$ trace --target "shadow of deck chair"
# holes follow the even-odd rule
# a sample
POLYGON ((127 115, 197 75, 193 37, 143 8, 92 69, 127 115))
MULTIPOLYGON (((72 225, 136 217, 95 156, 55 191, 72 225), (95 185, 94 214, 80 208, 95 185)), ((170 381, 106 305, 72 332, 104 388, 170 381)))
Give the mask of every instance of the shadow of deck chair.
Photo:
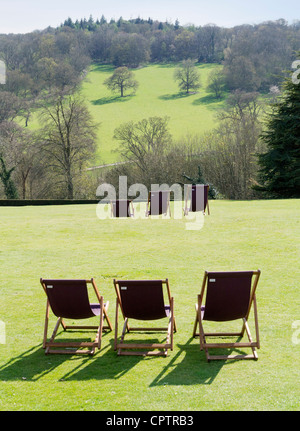
POLYGON ((205 351, 207 361, 218 359, 258 359, 256 348, 260 349, 259 333, 257 313, 256 294, 255 294, 260 274, 260 270, 254 271, 216 272, 205 272, 203 280, 201 292, 198 296, 198 302, 196 305, 196 316, 193 333, 193 337, 200 336, 200 349, 205 351), (215 332, 209 333, 204 331, 203 321, 222 322, 227 322, 242 318, 243 324, 241 332, 215 332), (252 354, 231 355, 210 355, 208 349, 220 349, 233 348, 235 349, 252 348, 252 354), (244 336, 245 330, 248 337, 248 342, 237 341, 235 342, 221 342, 211 343, 207 341, 207 337, 226 337, 235 336, 241 338, 244 336), (251 309, 253 303, 256 341, 253 341, 249 328, 248 319, 251 309), (196 332, 199 323, 199 333, 196 332), (205 305, 202 305, 205 297, 205 305))
POLYGON ((118 199, 120 200, 111 201, 111 217, 116 218, 125 217, 133 217, 134 215, 134 210, 132 202, 132 200, 124 199, 118 199))
POLYGON ((88 354, 93 355, 96 348, 100 350, 103 330, 113 330, 107 313, 109 302, 104 305, 103 296, 100 295, 93 278, 90 280, 74 280, 52 279, 42 279, 41 277, 40 281, 47 296, 46 315, 45 320, 43 346, 46 354, 88 354), (57 342, 54 341, 60 324, 66 332, 68 329, 97 330, 95 341, 87 342, 65 342, 61 341, 57 342), (99 316, 99 324, 96 326, 65 325, 64 319, 80 320, 94 317, 99 316), (58 319, 52 334, 48 342, 48 334, 49 313, 50 309, 58 319), (87 283, 91 283, 97 298, 98 303, 90 303, 88 293, 87 283), (107 326, 103 326, 106 319, 107 326), (85 350, 80 350, 84 348, 89 348, 85 350))
POLYGON ((162 215, 162 214, 166 216, 169 212, 169 215, 171 218, 170 200, 170 191, 168 190, 166 191, 153 191, 149 192, 147 205, 146 216, 158 215, 162 215))
POLYGON ((177 331, 174 313, 174 301, 170 293, 170 289, 168 279, 164 280, 114 280, 114 284, 117 296, 116 303, 116 312, 114 349, 118 351, 118 355, 135 355, 150 356, 154 355, 167 356, 169 349, 173 350, 173 333, 177 331), (152 343, 134 342, 124 343, 125 333, 134 332, 166 332, 166 340, 162 343, 152 343), (148 327, 130 327, 128 321, 130 319, 141 321, 151 321, 148 327), (119 312, 120 307, 124 318, 124 324, 120 340, 118 334, 119 312), (152 327, 153 321, 169 318, 167 327, 152 327), (169 305, 165 305, 164 294, 164 284, 166 286, 168 301, 169 305))
POLYGON ((197 185, 188 185, 185 203, 184 211, 184 215, 188 215, 189 212, 194 212, 201 211, 205 214, 207 208, 207 214, 210 215, 208 197, 209 185, 199 184, 197 185), (189 206, 188 204, 189 201, 189 206))

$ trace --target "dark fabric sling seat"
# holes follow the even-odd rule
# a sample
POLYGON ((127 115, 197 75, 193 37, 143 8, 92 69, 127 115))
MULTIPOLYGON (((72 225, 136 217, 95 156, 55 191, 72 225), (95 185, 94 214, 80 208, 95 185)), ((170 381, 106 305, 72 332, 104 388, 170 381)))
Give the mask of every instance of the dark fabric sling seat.
POLYGON ((50 280, 44 279, 43 281, 46 287, 46 290, 52 311, 58 317, 69 319, 85 319, 100 315, 100 304, 90 304, 87 287, 86 280, 50 280))
POLYGON ((233 274, 228 272, 220 273, 210 272, 208 277, 206 303, 205 303, 203 319, 213 321, 229 321, 245 317, 247 313, 250 301, 251 283, 253 271, 248 272, 241 272, 233 274))
POLYGON ((256 290, 261 271, 257 270, 255 271, 209 272, 205 271, 200 295, 198 295, 198 301, 196 305, 196 316, 193 333, 193 337, 199 336, 200 340, 200 348, 205 351, 206 357, 208 361, 215 359, 258 359, 256 348, 260 348, 258 321, 257 313, 256 290), (240 319, 243 323, 242 330, 238 332, 208 332, 204 331, 204 321, 219 322, 228 322, 240 319), (252 354, 226 355, 209 355, 209 348, 215 349, 232 348, 252 348, 252 354), (233 342, 209 342, 208 337, 228 337, 235 336, 243 338, 245 331, 248 337, 248 342, 239 341, 233 342), (250 331, 248 321, 252 305, 253 305, 256 341, 253 341, 250 331), (199 324, 199 333, 197 333, 197 328, 199 324))
POLYGON ((103 297, 100 294, 93 278, 91 280, 77 279, 41 279, 40 281, 47 296, 47 302, 45 322, 43 347, 46 354, 52 353, 85 354, 94 354, 96 348, 101 349, 102 332, 107 329, 112 330, 112 326, 107 313, 109 302, 104 303, 103 297), (89 342, 72 342, 54 341, 60 324, 65 331, 71 329, 81 329, 89 330, 96 329, 97 333, 95 341, 89 342), (93 318, 94 317, 99 317, 99 324, 90 326, 84 325, 66 325, 63 319, 81 320, 93 318), (49 313, 50 309, 58 319, 51 337, 49 341, 47 336, 49 319, 49 313), (94 303, 90 303, 87 284, 92 284, 96 298, 98 302, 94 303), (105 319, 107 323, 105 327, 103 323, 105 319), (86 346, 90 349, 83 350, 86 346))
POLYGON ((171 295, 168 280, 114 280, 114 284, 117 296, 116 309, 115 342, 115 350, 118 350, 119 355, 133 354, 152 355, 167 355, 168 349, 173 349, 173 334, 176 330, 176 325, 174 315, 174 301, 171 295), (139 343, 124 343, 125 332, 126 333, 136 331, 149 331, 158 332, 162 331, 167 332, 167 339, 165 343, 155 343, 151 344, 139 343), (155 321, 167 318, 169 322, 167 327, 158 328, 151 325, 147 327, 130 327, 128 321, 131 319, 142 321, 155 321), (120 342, 118 342, 118 324, 119 308, 121 309, 124 319, 124 324, 120 342), (163 291, 163 286, 166 286, 168 303, 165 303, 163 291), (127 349, 143 349, 143 351, 129 350, 127 349))

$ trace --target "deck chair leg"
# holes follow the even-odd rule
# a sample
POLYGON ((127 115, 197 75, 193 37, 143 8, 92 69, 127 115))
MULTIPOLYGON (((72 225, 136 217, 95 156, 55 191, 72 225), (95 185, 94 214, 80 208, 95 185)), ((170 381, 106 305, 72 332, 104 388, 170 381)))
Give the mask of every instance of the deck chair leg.
MULTIPOLYGON (((248 324, 248 323, 245 318, 244 321, 244 325, 248 338, 249 342, 252 343, 253 343, 253 342, 250 330, 248 324)), ((257 360, 258 358, 257 351, 256 353, 255 347, 251 346, 251 347, 253 354, 253 358, 257 360)))
MULTIPOLYGON (((171 349, 173 352, 173 344, 174 326, 174 314, 173 297, 171 300, 170 306, 171 304, 171 315, 169 321, 168 330, 168 334, 166 343, 168 344, 170 339, 171 349)), ((167 348, 165 351, 166 355, 167 353, 167 348)))
POLYGON ((65 324, 63 319, 61 319, 61 322, 60 322, 63 329, 65 332, 68 328, 66 324, 65 324))
POLYGON ((207 214, 210 215, 209 204, 207 199, 207 214))
POLYGON ((198 321, 198 317, 196 312, 196 314, 193 330, 193 338, 195 338, 197 334, 198 321))
POLYGON ((98 349, 100 349, 102 340, 102 336, 104 315, 104 310, 103 297, 101 297, 100 306, 100 311, 101 309, 100 315, 100 319, 99 326, 96 338, 96 341, 98 345, 98 349))
POLYGON ((123 343, 125 337, 126 329, 127 331, 128 318, 125 318, 125 322, 124 323, 122 332, 120 342, 123 343))
MULTIPOLYGON (((195 306, 196 310, 196 313, 194 325, 193 332, 193 337, 199 336, 200 338, 200 333, 201 323, 200 325, 201 319, 201 297, 202 296, 198 295, 198 304, 197 302, 195 306), (199 323, 199 333, 197 333, 197 329, 199 323), (200 313, 199 311, 200 309, 200 313)), ((200 340, 201 342, 201 339, 200 340)), ((202 351, 202 348, 201 349, 202 351)))
POLYGON ((116 305, 115 320, 115 329, 114 346, 114 350, 116 350, 117 346, 118 330, 118 322, 119 306, 119 302, 117 297, 116 301, 116 305))
MULTIPOLYGON (((260 346, 259 331, 258 321, 257 306, 256 299, 256 295, 254 295, 253 298, 253 304, 254 318, 255 330, 257 347, 259 350, 260 346)), ((245 322, 244 321, 241 335, 242 336, 243 336, 245 332, 246 328, 245 322)), ((246 318, 247 319, 249 314, 249 312, 246 318)))
POLYGON ((210 361, 210 357, 208 349, 206 344, 206 340, 204 330, 201 319, 199 322, 199 333, 200 345, 200 349, 201 351, 204 350, 206 358, 206 359, 208 362, 210 361))
MULTIPOLYGON (((129 319, 125 318, 125 322, 124 323, 122 332, 120 340, 120 344, 123 344, 125 336, 126 330, 127 330, 128 320, 129 319)), ((118 355, 121 355, 121 348, 119 348, 118 351, 118 355)))
POLYGON ((203 349, 207 352, 207 349, 205 347, 206 342, 205 335, 203 327, 201 320, 199 322, 199 334, 200 346, 200 350, 204 350, 203 349))
POLYGON ((45 319, 44 332, 43 345, 43 349, 47 348, 46 347, 47 337, 48 329, 49 317, 49 313, 50 307, 49 300, 47 300, 46 309, 45 319))
MULTIPOLYGON (((60 324, 61 324, 62 320, 62 319, 63 318, 59 317, 56 324, 51 337, 49 341, 49 343, 52 343, 54 340, 58 329, 60 324)), ((50 352, 50 348, 49 345, 46 349, 45 353, 48 354, 50 352)))
MULTIPOLYGON (((107 325, 108 326, 103 326, 103 329, 107 329, 112 330, 113 328, 107 313, 109 305, 109 301, 107 301, 105 307, 103 303, 103 317, 105 321, 106 319, 107 325)), ((104 322, 103 323, 104 325, 104 322)))
MULTIPOLYGON (((169 321, 167 331, 166 344, 169 344, 169 342, 171 346, 171 350, 173 350, 173 338, 172 329, 173 325, 172 320, 172 316, 171 314, 169 321)), ((166 347, 164 350, 164 354, 166 357, 168 353, 168 349, 166 347)))
POLYGON ((254 296, 253 304, 254 308, 254 314, 255 324, 256 338, 257 346, 258 350, 260 348, 260 344, 259 329, 258 323, 257 308, 256 297, 254 296))

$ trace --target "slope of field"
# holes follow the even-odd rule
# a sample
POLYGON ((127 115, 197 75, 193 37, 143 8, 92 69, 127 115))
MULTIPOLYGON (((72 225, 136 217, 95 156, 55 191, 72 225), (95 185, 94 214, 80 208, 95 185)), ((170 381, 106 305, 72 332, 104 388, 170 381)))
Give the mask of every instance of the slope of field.
POLYGON ((129 93, 123 98, 107 89, 103 83, 113 72, 114 67, 102 65, 93 65, 82 86, 81 93, 88 103, 89 108, 96 122, 100 124, 98 131, 98 145, 97 162, 102 163, 109 163, 119 160, 115 150, 119 144, 113 138, 114 130, 122 123, 130 121, 136 121, 153 116, 169 116, 169 128, 174 139, 179 139, 188 134, 200 134, 213 128, 216 123, 215 115, 218 108, 224 103, 213 98, 206 90, 208 74, 215 68, 221 66, 210 64, 197 66, 200 73, 202 86, 196 93, 187 95, 181 92, 174 78, 175 65, 151 65, 134 71, 135 79, 139 82, 139 86, 134 96, 129 93))

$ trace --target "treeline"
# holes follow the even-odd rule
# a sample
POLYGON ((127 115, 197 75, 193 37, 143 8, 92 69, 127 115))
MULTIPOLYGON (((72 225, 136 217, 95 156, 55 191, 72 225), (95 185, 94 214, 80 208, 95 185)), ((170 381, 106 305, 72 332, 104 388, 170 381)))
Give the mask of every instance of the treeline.
POLYGON ((117 21, 112 20, 108 23, 102 15, 101 20, 94 21, 92 17, 88 20, 73 23, 70 18, 62 25, 61 29, 86 30, 88 37, 88 52, 93 61, 107 62, 118 66, 137 67, 148 62, 176 62, 188 59, 192 59, 200 63, 222 63, 224 67, 224 73, 229 90, 241 89, 247 91, 268 91, 270 86, 280 84, 282 77, 282 70, 289 69, 300 45, 300 20, 290 25, 283 19, 273 22, 267 22, 255 25, 244 25, 231 28, 224 28, 211 24, 203 26, 180 26, 178 20, 174 24, 150 20, 143 20, 139 18, 127 21, 121 18, 117 21))
POLYGON ((229 90, 260 91, 268 91, 271 86, 280 84, 282 77, 282 71, 290 68, 300 44, 300 20, 290 25, 284 20, 266 22, 255 25, 244 25, 231 28, 224 28, 211 24, 197 27, 193 26, 183 27, 176 23, 161 22, 150 19, 116 20, 107 21, 103 15, 99 21, 92 18, 73 21, 69 18, 58 28, 48 28, 43 31, 30 33, 23 35, 0 35, 0 56, 4 60, 8 70, 8 84, 15 92, 21 86, 23 90, 34 92, 53 84, 65 85, 76 80, 76 76, 81 74, 91 62, 109 63, 117 67, 124 66, 135 68, 148 63, 163 62, 178 62, 189 58, 201 63, 219 63, 224 65, 224 76, 229 90), (23 75, 16 77, 17 72, 23 75))

